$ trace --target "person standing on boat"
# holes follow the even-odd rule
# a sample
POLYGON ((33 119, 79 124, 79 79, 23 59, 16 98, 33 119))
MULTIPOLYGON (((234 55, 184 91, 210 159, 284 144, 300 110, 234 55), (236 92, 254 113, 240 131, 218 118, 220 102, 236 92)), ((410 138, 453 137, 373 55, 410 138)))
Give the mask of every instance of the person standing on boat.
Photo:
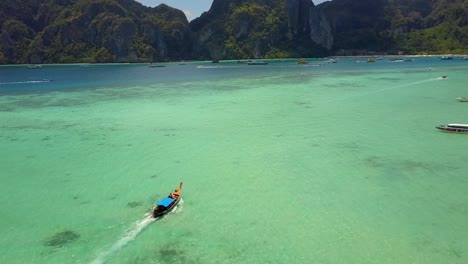
POLYGON ((170 194, 170 198, 176 199, 181 195, 180 188, 176 188, 175 191, 170 194))

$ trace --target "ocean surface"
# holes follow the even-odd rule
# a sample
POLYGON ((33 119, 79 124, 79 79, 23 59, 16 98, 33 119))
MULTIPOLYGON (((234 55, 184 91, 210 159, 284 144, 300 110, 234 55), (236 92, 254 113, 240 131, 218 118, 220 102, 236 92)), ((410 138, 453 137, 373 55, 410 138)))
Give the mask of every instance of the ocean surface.
POLYGON ((468 135, 445 133, 434 129, 437 124, 468 123, 468 103, 456 102, 455 97, 468 96, 468 61, 416 57, 407 62, 392 62, 387 57, 368 64, 365 58, 336 59, 337 63, 310 58, 308 65, 298 65, 295 60, 278 60, 259 67, 225 61, 218 64, 205 62, 167 63, 165 68, 151 68, 143 64, 97 65, 46 65, 40 69, 29 69, 25 66, 0 66, 0 263, 202 263, 342 263, 413 264, 468 263, 468 135), (155 221, 148 215, 154 203, 175 189, 180 181, 184 181, 183 200, 173 212, 155 221))

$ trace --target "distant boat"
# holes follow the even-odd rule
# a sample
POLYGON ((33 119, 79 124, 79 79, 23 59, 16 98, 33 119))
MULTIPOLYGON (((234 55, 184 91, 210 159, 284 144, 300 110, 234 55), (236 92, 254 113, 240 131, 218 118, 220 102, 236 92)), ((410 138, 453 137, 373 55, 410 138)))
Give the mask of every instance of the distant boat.
POLYGON ((178 204, 181 199, 182 195, 182 187, 183 183, 181 182, 179 186, 175 191, 170 193, 167 197, 156 203, 156 204, 153 210, 153 217, 156 218, 161 216, 169 212, 178 204))
POLYGON ((373 58, 368 58, 367 61, 369 63, 374 63, 375 61, 375 59, 373 58))
POLYGON ((44 67, 41 65, 31 65, 27 67, 29 68, 27 69, 40 69, 44 67))
POLYGON ((468 124, 450 124, 446 125, 441 125, 436 127, 437 129, 448 132, 464 133, 468 133, 468 124))
POLYGON ((152 68, 158 68, 167 67, 165 65, 159 64, 152 64, 154 63, 151 64, 147 67, 152 68))
POLYGON ((247 62, 248 65, 267 65, 268 63, 269 62, 257 61, 253 61, 251 62, 247 62))
POLYGON ((443 56, 442 55, 441 60, 453 60, 453 57, 449 56, 443 56))
POLYGON ((458 97, 455 99, 461 102, 468 102, 468 97, 458 97))
POLYGON ((303 64, 308 64, 308 62, 307 61, 303 59, 299 59, 297 63, 300 64, 305 65, 303 64))

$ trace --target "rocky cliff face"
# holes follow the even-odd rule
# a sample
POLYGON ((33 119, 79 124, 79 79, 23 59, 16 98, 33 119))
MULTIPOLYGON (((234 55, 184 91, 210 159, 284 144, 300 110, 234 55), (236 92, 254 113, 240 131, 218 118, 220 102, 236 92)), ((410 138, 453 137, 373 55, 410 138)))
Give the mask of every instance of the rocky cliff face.
POLYGON ((333 48, 334 39, 332 31, 332 26, 329 19, 321 9, 319 6, 315 8, 311 8, 310 11, 309 18, 310 36, 313 41, 329 50, 333 48))
POLYGON ((0 5, 0 64, 13 63, 119 62, 136 62, 189 59, 214 59, 307 57, 328 55, 340 50, 354 49, 393 52, 401 50, 411 53, 425 52, 434 53, 468 53, 468 7, 465 0, 334 0, 315 6, 311 0, 214 0, 210 9, 189 24, 183 12, 164 5, 153 8, 146 7, 133 0, 1 0, 0 5))
POLYGON ((324 54, 328 50, 332 48, 333 40, 330 23, 324 13, 309 0, 272 0, 268 1, 256 0, 214 0, 212 7, 199 18, 189 23, 194 34, 194 52, 204 58, 220 59, 224 57, 231 58, 246 57, 250 58, 299 56, 315 54, 324 54))
POLYGON ((183 12, 164 5, 153 8, 146 7, 132 0, 52 0, 44 1, 40 8, 34 8, 35 0, 27 0, 23 2, 22 11, 26 15, 15 16, 13 0, 7 0, 0 4, 0 21, 3 25, 0 37, 0 52, 8 54, 6 61, 11 63, 78 62, 133 62, 185 58, 190 56, 190 31, 188 22, 183 12), (19 45, 12 38, 21 34, 21 50, 14 48, 19 45), (50 13, 44 6, 56 12, 50 13), (27 17, 28 21, 23 21, 23 17, 27 17))
POLYGON ((329 19, 320 7, 315 5, 308 0, 288 0, 288 15, 290 32, 293 37, 297 37, 299 35, 306 36, 316 43, 328 50, 332 49, 333 43, 333 37, 331 24, 329 19))

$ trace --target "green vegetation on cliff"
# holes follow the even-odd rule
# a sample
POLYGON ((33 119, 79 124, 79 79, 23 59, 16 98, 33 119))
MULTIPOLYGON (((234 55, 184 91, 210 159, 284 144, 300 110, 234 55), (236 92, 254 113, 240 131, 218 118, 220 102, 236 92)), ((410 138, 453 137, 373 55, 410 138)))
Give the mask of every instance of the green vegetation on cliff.
POLYGON ((284 1, 272 1, 271 5, 261 5, 254 2, 249 3, 245 2, 240 5, 230 4, 230 13, 224 23, 225 32, 229 37, 225 42, 225 46, 227 50, 227 57, 232 59, 239 58, 246 58, 250 57, 253 51, 254 57, 268 57, 272 58, 283 57, 288 57, 292 54, 283 48, 278 46, 283 46, 282 31, 284 31, 284 24, 281 22, 286 20, 286 14, 284 11, 284 1))
POLYGON ((363 50, 394 53, 401 51, 412 54, 468 53, 468 1, 462 0, 335 0, 316 6, 309 0, 214 0, 212 8, 189 24, 183 12, 164 5, 153 8, 146 7, 133 0, 1 0, 0 5, 0 64, 34 63, 107 62, 141 62, 189 59, 228 59, 306 57, 330 55, 340 50, 363 50))
POLYGON ((336 0, 325 3, 321 7, 327 14, 334 28, 335 41, 334 46, 335 50, 344 49, 366 49, 376 51, 395 53, 401 51, 411 54, 427 53, 431 54, 452 53, 467 53, 468 39, 467 31, 468 19, 468 2, 464 0, 440 0, 436 1, 426 0, 362 0, 358 1, 352 0, 336 0))
POLYGON ((406 18, 400 17, 400 21, 396 22, 400 29, 406 29, 405 32, 396 37, 397 48, 412 54, 424 53, 431 54, 451 53, 456 54, 468 54, 468 2, 461 0, 440 0, 434 2, 432 8, 426 8, 426 10, 418 12, 414 11, 407 11, 406 18))
POLYGON ((47 0, 40 3, 35 0, 25 0, 19 4, 9 0, 4 0, 0 5, 0 17, 1 27, 0 42, 3 46, 2 51, 8 63, 57 63, 80 62, 131 62, 174 59, 189 57, 190 31, 188 22, 185 16, 181 11, 162 5, 155 8, 148 8, 132 0, 47 0))
MULTIPOLYGON (((195 53, 202 58, 210 57, 215 59, 266 58, 270 59, 277 58, 322 56, 330 54, 327 50, 316 43, 307 35, 302 35, 292 31, 297 25, 291 22, 291 12, 300 12, 300 0, 293 6, 288 0, 277 0, 263 1, 259 0, 227 1, 215 0, 211 10, 195 20, 191 22, 192 29, 197 35, 195 53)), ((308 9, 313 6, 312 2, 302 1, 305 5, 305 9, 308 14, 308 9)))

